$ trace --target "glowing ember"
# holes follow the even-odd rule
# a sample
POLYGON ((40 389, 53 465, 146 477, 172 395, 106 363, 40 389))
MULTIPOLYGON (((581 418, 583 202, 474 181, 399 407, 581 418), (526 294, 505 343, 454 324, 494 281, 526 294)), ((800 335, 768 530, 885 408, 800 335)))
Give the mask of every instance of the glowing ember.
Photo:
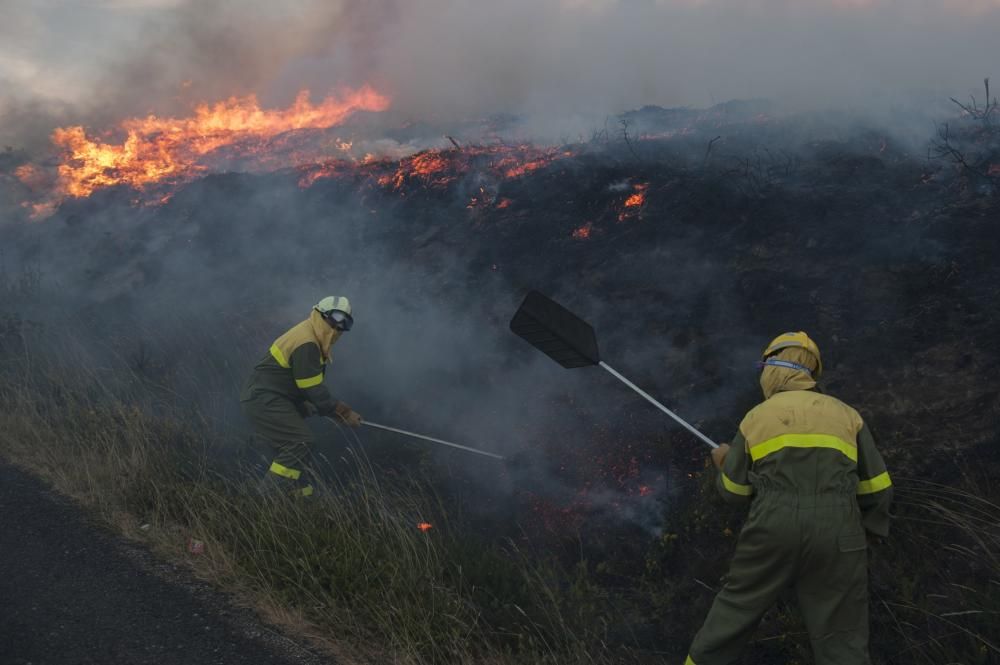
POLYGON ((505 177, 510 178, 516 178, 532 172, 545 166, 549 163, 549 160, 541 159, 537 159, 509 169, 505 172, 505 177))
MULTIPOLYGON (((233 98, 211 105, 199 105, 188 118, 161 118, 153 115, 126 120, 119 125, 126 138, 122 143, 108 143, 89 137, 82 126, 55 129, 52 138, 54 144, 63 150, 64 160, 59 169, 61 194, 79 197, 89 196, 98 188, 123 184, 139 189, 155 183, 187 181, 207 170, 198 160, 219 148, 230 148, 240 155, 252 155, 260 142, 293 130, 329 128, 340 123, 358 110, 383 111, 389 107, 389 99, 366 85, 357 91, 349 91, 340 98, 330 96, 317 105, 310 104, 308 91, 301 91, 292 106, 283 110, 262 110, 254 96, 233 98)), ((339 148, 350 150, 351 143, 338 141, 339 148)))
MULTIPOLYGON (((549 165, 556 159, 563 157, 570 157, 573 153, 570 151, 565 151, 560 154, 553 150, 550 150, 540 157, 520 164, 516 164, 506 169, 503 177, 510 178, 517 178, 549 165)), ((509 164, 511 160, 502 160, 498 166, 503 167, 509 164)))
POLYGON ((304 189, 310 187, 318 180, 325 178, 331 178, 346 175, 353 172, 355 168, 354 163, 344 160, 335 160, 313 165, 306 166, 299 169, 301 174, 298 181, 298 186, 304 189))
MULTIPOLYGON (((574 154, 570 151, 559 152, 556 148, 541 148, 529 145, 472 146, 443 150, 428 150, 400 160, 394 173, 381 175, 377 181, 381 186, 399 190, 412 181, 436 188, 444 188, 457 181, 459 177, 471 171, 487 172, 500 179, 514 179, 542 168, 557 160, 574 154)), ((480 196, 478 203, 483 202, 480 196)))
POLYGON ((645 202, 645 194, 648 187, 648 183, 641 183, 633 186, 633 193, 627 197, 624 202, 622 211, 618 214, 618 222, 625 222, 628 218, 638 215, 642 208, 645 202))
POLYGON ((593 226, 593 225, 590 221, 584 225, 574 230, 572 234, 572 237, 579 240, 586 240, 590 238, 593 226))
POLYGON ((635 193, 631 195, 625 200, 624 205, 626 207, 639 207, 644 203, 645 197, 645 192, 648 188, 648 184, 638 184, 634 186, 635 193))
POLYGON ((426 532, 433 528, 433 524, 425 522, 421 522, 417 524, 417 528, 421 531, 426 532))

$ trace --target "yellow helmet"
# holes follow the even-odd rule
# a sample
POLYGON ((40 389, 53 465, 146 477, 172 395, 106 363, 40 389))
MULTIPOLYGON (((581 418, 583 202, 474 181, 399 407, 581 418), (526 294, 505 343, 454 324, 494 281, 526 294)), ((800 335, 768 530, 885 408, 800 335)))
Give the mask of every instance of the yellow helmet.
POLYGON ((823 369, 820 351, 817 344, 804 332, 799 331, 797 332, 787 332, 780 335, 773 340, 769 344, 762 353, 762 361, 766 361, 771 356, 783 349, 791 347, 802 348, 810 354, 815 357, 817 365, 816 371, 812 373, 815 379, 821 375, 823 369))

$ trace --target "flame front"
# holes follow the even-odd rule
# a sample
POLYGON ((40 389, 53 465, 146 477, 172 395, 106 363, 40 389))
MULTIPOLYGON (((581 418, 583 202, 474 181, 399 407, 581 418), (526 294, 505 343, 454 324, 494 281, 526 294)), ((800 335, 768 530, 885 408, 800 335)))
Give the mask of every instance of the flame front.
MULTIPOLYGON (((223 147, 234 147, 240 153, 253 153, 255 143, 294 130, 328 128, 339 124, 357 110, 382 111, 389 107, 389 99, 367 85, 355 91, 348 91, 340 97, 329 96, 316 106, 309 102, 309 91, 301 91, 292 105, 284 110, 262 110, 255 96, 235 97, 212 105, 202 104, 188 118, 161 118, 154 115, 126 120, 119 125, 126 139, 120 143, 108 143, 90 137, 82 126, 55 129, 51 140, 64 152, 64 161, 58 168, 61 194, 77 197, 89 196, 98 188, 122 184, 141 190, 154 183, 184 181, 196 177, 207 169, 198 160, 223 147)), ((341 150, 350 150, 350 143, 338 142, 341 150)))
POLYGON ((399 191, 411 181, 433 188, 446 188, 464 174, 474 170, 490 173, 500 179, 514 179, 548 166, 558 160, 574 156, 572 151, 526 144, 513 145, 469 146, 453 149, 431 149, 401 159, 392 173, 383 174, 378 179, 379 185, 399 191))

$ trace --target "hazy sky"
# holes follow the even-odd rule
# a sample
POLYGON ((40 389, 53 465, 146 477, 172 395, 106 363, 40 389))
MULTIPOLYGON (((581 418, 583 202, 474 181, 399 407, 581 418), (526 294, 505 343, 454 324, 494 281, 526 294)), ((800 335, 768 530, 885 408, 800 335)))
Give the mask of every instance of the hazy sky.
POLYGON ((847 106, 880 102, 906 94, 961 95, 980 89, 983 77, 995 74, 999 88, 1000 0, 511 0, 502 2, 443 0, 200 0, 0 0, 0 139, 10 142, 15 131, 44 128, 47 120, 101 125, 138 113, 180 113, 198 101, 257 91, 266 105, 286 105, 302 86, 320 95, 338 86, 371 82, 395 98, 395 107, 417 119, 457 117, 498 112, 613 112, 646 104, 703 105, 734 98, 767 97, 796 106, 847 106))

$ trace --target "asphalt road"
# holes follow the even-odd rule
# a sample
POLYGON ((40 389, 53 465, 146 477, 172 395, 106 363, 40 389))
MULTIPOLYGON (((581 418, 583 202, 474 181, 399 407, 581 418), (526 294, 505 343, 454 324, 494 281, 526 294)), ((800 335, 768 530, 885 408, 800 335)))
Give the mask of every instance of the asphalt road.
POLYGON ((156 560, 149 552, 91 524, 79 508, 48 490, 40 481, 6 464, 0 462, 0 665, 199 665, 204 664, 317 665, 331 662, 316 656, 259 622, 250 611, 234 607, 226 596, 191 578, 184 570, 156 560))

